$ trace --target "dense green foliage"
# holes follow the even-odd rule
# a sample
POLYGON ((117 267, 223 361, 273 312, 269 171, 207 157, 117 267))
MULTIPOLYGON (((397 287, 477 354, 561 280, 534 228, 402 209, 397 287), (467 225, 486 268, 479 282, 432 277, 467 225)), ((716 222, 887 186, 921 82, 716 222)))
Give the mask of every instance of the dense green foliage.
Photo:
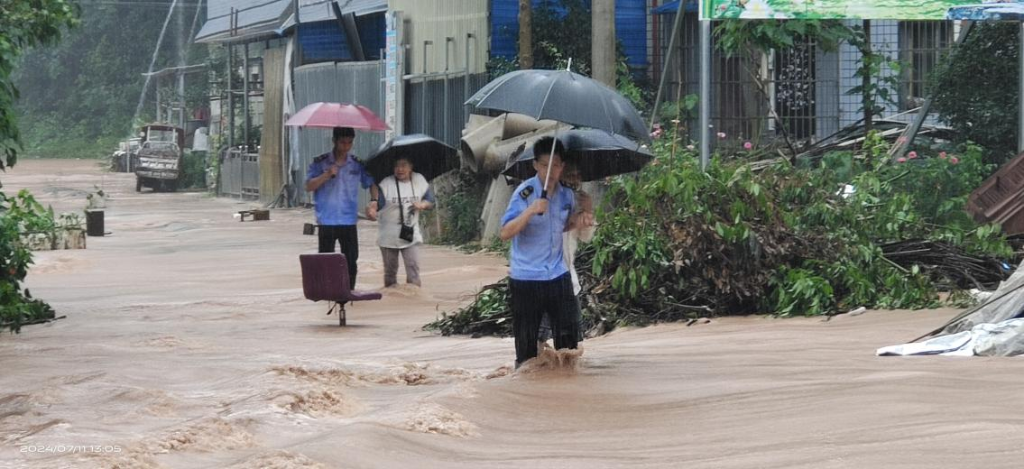
MULTIPOLYGON (((156 45, 171 4, 171 0, 158 0, 150 2, 87 3, 82 5, 81 26, 67 33, 65 40, 55 47, 29 51, 22 60, 16 80, 22 93, 19 103, 26 153, 45 157, 96 157, 109 155, 118 140, 130 134, 134 116, 156 45)), ((183 63, 201 63, 205 58, 205 47, 190 47, 188 39, 198 4, 194 2, 179 2, 167 28, 154 68, 158 70, 183 63)), ((147 121, 153 118, 156 83, 152 80, 138 121, 147 121)), ((190 83, 207 81, 189 76, 190 83)), ((200 27, 203 19, 201 14, 194 27, 200 27)), ((166 80, 165 87, 171 86, 170 80, 166 80)))
MULTIPOLYGON (((60 39, 62 29, 76 25, 76 11, 72 4, 64 0, 0 0, 0 170, 16 164, 20 147, 20 134, 14 106, 20 92, 11 77, 21 56, 30 47, 53 43, 60 39)), ((9 329, 16 331, 25 323, 53 317, 53 310, 44 302, 32 298, 30 292, 21 287, 32 259, 31 252, 22 243, 22 234, 51 226, 55 223, 52 210, 45 210, 24 190, 11 199, 0 190, 0 330, 9 329)))
POLYGON ((38 45, 52 44, 60 38, 62 28, 73 26, 76 22, 76 12, 71 2, 63 0, 0 0, 0 170, 4 169, 5 165, 15 165, 20 144, 20 134, 15 115, 15 105, 19 95, 19 88, 13 78, 16 66, 25 50, 38 45))
POLYGON ((986 161, 999 164, 1015 153, 1017 142, 1017 106, 1019 91, 1018 83, 1019 29, 1017 23, 1001 22, 985 23, 976 25, 964 43, 947 57, 934 76, 930 89, 935 90, 934 103, 942 119, 948 122, 964 141, 974 141, 987 149, 986 161))
POLYGON ((23 324, 52 318, 54 313, 51 307, 43 301, 33 298, 28 290, 21 287, 32 261, 32 253, 22 242, 23 236, 28 233, 49 233, 54 231, 55 223, 52 209, 45 209, 26 191, 21 191, 16 197, 8 198, 0 192, 0 331, 7 329, 17 332, 23 324))
MULTIPOLYGON (((967 144, 954 154, 913 154, 894 164, 886 157, 887 144, 873 134, 865 144, 865 154, 831 153, 816 165, 805 167, 781 161, 758 172, 741 160, 716 157, 708 172, 701 172, 694 151, 664 137, 655 143, 656 160, 637 175, 614 178, 609 195, 616 209, 599 215, 600 226, 593 243, 576 257, 584 286, 585 322, 610 326, 685 319, 711 314, 775 313, 781 315, 829 315, 861 306, 872 308, 919 308, 939 305, 937 291, 966 287, 928 263, 891 259, 885 250, 891 243, 918 240, 933 241, 964 255, 993 256, 986 264, 1000 276, 999 259, 1010 259, 1012 253, 996 226, 978 226, 963 210, 967 195, 992 169, 983 163, 981 147, 967 144)), ((471 305, 429 326, 445 333, 508 333, 507 290, 501 284, 485 290, 471 305)))

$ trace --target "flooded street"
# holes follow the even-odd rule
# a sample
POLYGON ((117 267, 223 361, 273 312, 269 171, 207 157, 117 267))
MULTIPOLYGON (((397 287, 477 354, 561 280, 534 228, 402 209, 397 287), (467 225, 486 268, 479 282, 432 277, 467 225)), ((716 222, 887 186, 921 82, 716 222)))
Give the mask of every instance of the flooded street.
MULTIPOLYGON (((560 370, 510 374, 514 353, 512 339, 444 337, 420 329, 428 321, 467 302, 470 295, 507 274, 504 258, 432 246, 421 251, 422 291, 409 286, 384 291, 384 300, 348 306, 348 326, 340 329, 327 304, 304 300, 297 255, 316 251, 316 237, 302 235, 302 224, 312 220, 311 209, 271 210, 271 221, 240 223, 232 214, 255 205, 199 193, 135 193, 134 175, 104 172, 97 161, 25 160, 0 176, 7 193, 26 187, 57 212, 83 210, 88 192, 100 185, 110 196, 104 216, 109 237, 89 238, 87 250, 39 252, 26 282, 33 296, 47 300, 64 319, 0 336, 0 468, 367 468, 632 467, 765 468, 851 468, 1018 467, 1024 455, 1024 418, 1013 398, 1024 394, 1024 359, 940 357, 876 358, 877 347, 905 342, 945 322, 959 311, 877 312, 833 319, 728 318, 689 327, 679 324, 621 330, 585 342, 576 372, 560 370)), ((379 290, 384 283, 375 223, 361 221, 358 289, 379 290)))

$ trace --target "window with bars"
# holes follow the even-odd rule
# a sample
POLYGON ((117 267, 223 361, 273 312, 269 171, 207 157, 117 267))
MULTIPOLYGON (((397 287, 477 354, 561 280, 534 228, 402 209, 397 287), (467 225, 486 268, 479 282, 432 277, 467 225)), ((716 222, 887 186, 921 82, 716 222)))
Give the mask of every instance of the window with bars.
POLYGON ((942 57, 953 44, 953 21, 904 21, 899 23, 900 60, 903 66, 900 94, 900 106, 903 111, 920 107, 928 95, 928 85, 929 77, 939 64, 942 57))

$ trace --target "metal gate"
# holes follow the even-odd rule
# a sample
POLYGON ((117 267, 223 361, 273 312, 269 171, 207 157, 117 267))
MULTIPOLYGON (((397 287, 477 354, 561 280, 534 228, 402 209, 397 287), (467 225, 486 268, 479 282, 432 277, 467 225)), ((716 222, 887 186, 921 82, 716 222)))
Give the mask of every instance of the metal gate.
POLYGON ((259 157, 258 153, 247 153, 238 148, 234 148, 225 152, 220 169, 220 182, 218 186, 220 195, 236 197, 246 199, 259 199, 259 184, 260 178, 259 157))

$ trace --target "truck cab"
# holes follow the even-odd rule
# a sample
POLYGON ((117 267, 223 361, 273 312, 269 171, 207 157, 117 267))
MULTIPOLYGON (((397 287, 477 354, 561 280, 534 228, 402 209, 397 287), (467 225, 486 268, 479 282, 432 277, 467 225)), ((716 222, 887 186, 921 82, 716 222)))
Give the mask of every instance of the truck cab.
POLYGON ((143 127, 140 132, 141 144, 131 163, 136 175, 136 191, 140 192, 145 187, 149 187, 156 191, 163 191, 172 192, 176 190, 181 177, 184 142, 184 130, 175 126, 160 124, 150 124, 143 127))

